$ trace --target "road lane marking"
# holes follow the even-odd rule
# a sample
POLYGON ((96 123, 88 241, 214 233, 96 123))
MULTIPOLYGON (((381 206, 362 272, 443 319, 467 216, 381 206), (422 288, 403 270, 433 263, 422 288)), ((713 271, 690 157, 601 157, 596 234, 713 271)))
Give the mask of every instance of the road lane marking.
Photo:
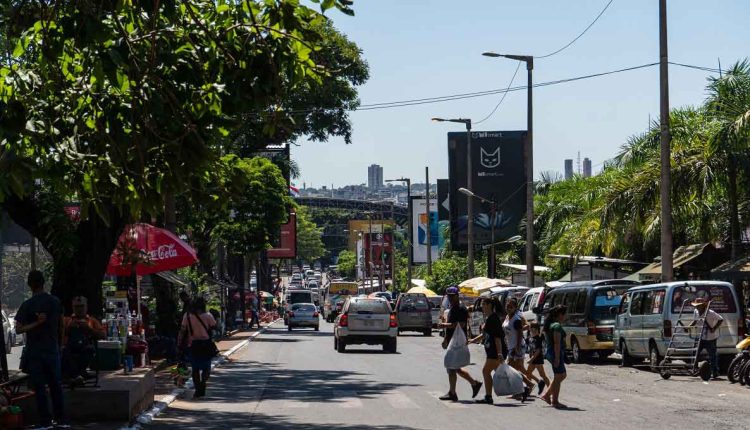
POLYGON ((348 409, 355 408, 361 408, 363 405, 356 391, 344 390, 335 390, 334 395, 339 406, 339 407, 348 409))
POLYGON ((419 409, 420 407, 406 395, 400 392, 390 392, 385 395, 385 398, 392 408, 397 409, 419 409))

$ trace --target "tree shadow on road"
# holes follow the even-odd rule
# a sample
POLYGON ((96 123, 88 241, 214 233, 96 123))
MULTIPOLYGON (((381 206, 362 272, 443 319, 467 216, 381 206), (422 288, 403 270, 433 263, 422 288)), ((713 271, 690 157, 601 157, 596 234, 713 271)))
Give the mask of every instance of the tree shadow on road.
POLYGON ((148 427, 149 429, 170 428, 177 428, 189 430, 249 429, 254 430, 362 430, 366 429, 373 430, 422 430, 402 425, 374 425, 335 423, 318 423, 296 422, 290 417, 282 415, 248 414, 240 414, 220 412, 212 412, 208 414, 201 411, 187 411, 179 416, 174 416, 167 419, 160 419, 157 425, 148 427))

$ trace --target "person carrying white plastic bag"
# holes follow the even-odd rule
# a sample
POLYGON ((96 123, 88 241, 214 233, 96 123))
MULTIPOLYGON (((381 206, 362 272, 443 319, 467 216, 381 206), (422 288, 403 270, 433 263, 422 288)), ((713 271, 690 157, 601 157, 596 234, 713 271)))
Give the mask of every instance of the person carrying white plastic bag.
POLYGON ((493 387, 494 391, 497 396, 503 396, 514 395, 524 393, 525 387, 522 374, 510 366, 506 363, 502 363, 495 371, 493 378, 493 387))
POLYGON ((466 337, 462 328, 459 325, 455 330, 446 350, 444 357, 444 368, 451 370, 460 370, 461 368, 470 364, 470 353, 466 337))
POLYGON ((450 388, 447 394, 438 399, 443 400, 457 401, 458 397, 456 393, 456 388, 457 376, 460 376, 468 381, 472 387, 472 398, 478 394, 483 384, 476 380, 468 373, 462 367, 470 363, 470 353, 468 349, 467 340, 465 333, 469 314, 465 306, 461 304, 458 295, 459 289, 455 286, 451 286, 446 291, 446 295, 450 302, 450 310, 448 321, 444 323, 440 323, 440 328, 446 329, 446 335, 443 341, 443 348, 447 350, 444 359, 444 365, 448 371, 450 388))

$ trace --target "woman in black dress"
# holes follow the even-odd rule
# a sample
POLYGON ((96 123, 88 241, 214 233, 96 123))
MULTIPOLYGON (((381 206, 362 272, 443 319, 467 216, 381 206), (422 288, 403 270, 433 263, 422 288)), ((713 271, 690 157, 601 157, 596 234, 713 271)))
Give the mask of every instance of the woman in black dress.
POLYGON ((486 393, 484 399, 476 400, 477 403, 493 404, 492 389, 493 385, 492 374, 504 360, 504 334, 501 320, 496 311, 500 307, 500 303, 494 298, 487 298, 482 300, 482 310, 486 317, 482 330, 482 334, 471 340, 472 344, 482 342, 486 353, 486 360, 484 365, 482 371, 486 393))

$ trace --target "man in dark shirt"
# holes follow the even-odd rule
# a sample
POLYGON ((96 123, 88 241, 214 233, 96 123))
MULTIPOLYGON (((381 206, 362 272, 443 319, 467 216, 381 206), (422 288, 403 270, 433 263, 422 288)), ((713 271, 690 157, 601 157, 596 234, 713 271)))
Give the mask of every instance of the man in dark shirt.
MULTIPOLYGON (((469 314, 467 308, 459 301, 459 292, 458 287, 452 286, 446 289, 446 294, 450 303, 450 309, 448 318, 448 322, 439 324, 440 327, 446 329, 446 335, 443 341, 443 348, 446 349, 455 331, 459 326, 466 334, 467 325, 469 314)), ((472 385, 472 397, 476 397, 480 390, 483 384, 471 377, 469 373, 463 369, 447 369, 449 378, 449 392, 445 395, 440 397, 440 400, 458 401, 456 391, 457 375, 467 380, 472 385)))
POLYGON ((23 354, 23 368, 29 375, 35 394, 41 428, 51 427, 52 420, 47 399, 47 387, 49 387, 55 418, 58 428, 69 428, 65 419, 63 404, 63 395, 61 381, 61 370, 60 349, 62 337, 63 321, 63 312, 60 300, 44 291, 44 278, 41 272, 35 270, 28 273, 27 282, 32 292, 32 297, 22 304, 16 315, 16 332, 26 334, 26 343, 23 354))

